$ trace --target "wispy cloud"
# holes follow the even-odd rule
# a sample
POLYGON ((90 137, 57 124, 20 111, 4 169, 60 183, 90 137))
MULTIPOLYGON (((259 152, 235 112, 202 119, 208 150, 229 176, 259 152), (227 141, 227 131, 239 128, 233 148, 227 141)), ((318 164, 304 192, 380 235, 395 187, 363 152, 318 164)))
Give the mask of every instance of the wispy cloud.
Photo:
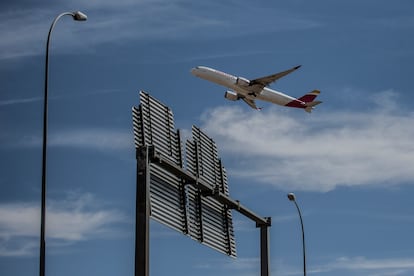
MULTIPOLYGON (((72 93, 69 95, 62 95, 56 96, 52 95, 52 96, 48 95, 48 100, 54 99, 55 100, 69 99, 77 97, 83 97, 93 95, 101 95, 113 93, 118 93, 119 91, 115 89, 98 89, 100 90, 83 92, 78 94, 72 93)), ((15 105, 28 104, 30 103, 43 101, 45 99, 42 97, 29 97, 27 98, 12 98, 0 100, 0 106, 6 106, 15 105)))
MULTIPOLYGON (((81 149, 101 151, 116 151, 135 148, 134 147, 132 130, 122 129, 115 129, 93 128, 82 129, 76 128, 78 129, 72 129, 62 130, 49 134, 48 142, 48 146, 55 147, 76 148, 81 149)), ((11 135, 0 137, 2 141, 2 147, 12 148, 15 147, 40 147, 42 144, 42 137, 35 135, 22 135, 15 139, 11 135)))
MULTIPOLYGON (((356 275, 383 276, 412 275, 414 268, 414 258, 371 258, 358 256, 356 257, 341 257, 325 261, 324 263, 318 264, 307 264, 307 272, 311 275, 356 275)), ((194 265, 196 269, 209 271, 211 274, 217 269, 222 273, 241 275, 257 275, 260 270, 260 258, 248 258, 244 257, 233 260, 219 259, 211 259, 207 262, 200 262, 194 265)), ((273 274, 285 276, 303 275, 303 271, 301 266, 297 267, 286 263, 280 259, 272 259, 270 266, 273 274)))
POLYGON ((22 104, 36 102, 42 100, 42 98, 38 97, 31 97, 33 98, 28 98, 12 99, 0 101, 0 106, 5 106, 9 105, 22 104))
MULTIPOLYGON (((109 208, 101 203, 91 194, 73 194, 61 201, 51 201, 47 209, 47 217, 46 232, 49 245, 54 246, 62 246, 89 239, 116 237, 121 231, 119 226, 128 222, 127 216, 117 210, 109 208)), ((34 254, 38 246, 38 241, 40 226, 40 209, 38 204, 31 203, 9 203, 0 205, 0 256, 25 256, 34 254)))
MULTIPOLYGON (((253 34, 274 32, 289 29, 306 29, 318 26, 314 21, 278 11, 271 11, 265 7, 253 6, 243 2, 232 3, 218 2, 203 2, 197 3, 183 0, 175 1, 138 1, 122 0, 115 3, 108 1, 91 2, 79 1, 71 1, 70 6, 65 2, 61 1, 60 8, 69 10, 80 9, 88 14, 88 21, 84 23, 77 23, 71 22, 70 28, 59 28, 59 39, 54 40, 54 45, 59 44, 56 48, 63 52, 65 49, 89 51, 96 45, 104 43, 128 43, 141 40, 153 40, 202 39, 241 36, 248 36, 253 34)), ((17 9, 3 10, 0 14, 2 18, 0 29, 3 38, 0 42, 0 59, 14 58, 24 56, 37 55, 43 53, 48 30, 53 19, 57 14, 54 8, 50 6, 40 6, 32 7, 28 5, 17 9)))
POLYGON ((63 131, 59 132, 52 136, 51 135, 50 144, 52 146, 69 147, 78 148, 100 150, 112 150, 133 149, 133 136, 132 131, 122 130, 93 129, 92 129, 80 129, 74 130, 63 131))
POLYGON ((199 270, 209 271, 209 274, 224 273, 229 275, 236 274, 236 275, 249 276, 257 275, 260 271, 260 259, 258 258, 240 257, 236 259, 209 259, 208 262, 201 261, 193 266, 199 270))
POLYGON ((343 270, 352 272, 352 274, 359 273, 356 275, 388 276, 395 275, 411 275, 414 271, 414 258, 392 258, 376 259, 372 259, 365 257, 341 257, 328 264, 318 267, 314 267, 315 272, 322 273, 328 273, 337 272, 343 270))
POLYGON ((235 160, 227 170, 232 176, 276 186, 281 189, 328 191, 338 186, 375 185, 394 185, 412 181, 414 174, 410 164, 414 164, 414 146, 412 142, 414 135, 414 113, 399 111, 394 100, 395 92, 385 90, 372 102, 366 103, 370 110, 356 111, 335 110, 328 113, 317 110, 309 116, 297 110, 286 111, 282 108, 270 108, 262 112, 247 111, 238 106, 230 106, 214 108, 204 114, 202 127, 218 144, 221 151, 230 159, 235 160))
POLYGON ((1 50, 0 59, 34 55, 39 53, 45 44, 45 42, 42 44, 38 42, 42 39, 45 39, 48 30, 47 23, 40 19, 47 15, 44 10, 41 10, 33 8, 32 10, 3 10, 0 14, 2 19, 0 22, 0 31, 2 34, 2 38, 0 41, 0 48, 1 50))
MULTIPOLYGON (((319 264, 315 264, 316 261, 307 264, 307 271, 309 275, 359 275, 363 276, 367 275, 372 276, 393 276, 402 275, 406 276, 411 275, 414 271, 414 258, 372 258, 361 256, 351 257, 343 256, 345 257, 331 258, 329 260, 323 261, 319 264)), ((303 270, 301 266, 293 266, 284 262, 285 261, 279 259, 273 261, 271 267, 275 270, 275 274, 285 276, 303 275, 303 270)))

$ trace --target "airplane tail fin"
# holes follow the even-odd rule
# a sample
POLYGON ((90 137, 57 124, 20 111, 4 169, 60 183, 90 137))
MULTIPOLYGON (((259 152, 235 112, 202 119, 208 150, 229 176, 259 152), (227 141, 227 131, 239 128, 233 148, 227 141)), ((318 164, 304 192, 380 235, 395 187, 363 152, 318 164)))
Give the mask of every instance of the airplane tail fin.
POLYGON ((311 102, 320 94, 320 91, 318 90, 312 90, 314 91, 310 92, 303 96, 297 99, 299 100, 306 103, 311 102))
POLYGON ((312 92, 308 93, 297 100, 299 100, 303 102, 305 102, 306 108, 305 106, 305 111, 309 113, 313 110, 314 106, 318 105, 319 104, 323 102, 319 101, 314 101, 314 100, 320 93, 320 91, 318 90, 313 90, 312 92))

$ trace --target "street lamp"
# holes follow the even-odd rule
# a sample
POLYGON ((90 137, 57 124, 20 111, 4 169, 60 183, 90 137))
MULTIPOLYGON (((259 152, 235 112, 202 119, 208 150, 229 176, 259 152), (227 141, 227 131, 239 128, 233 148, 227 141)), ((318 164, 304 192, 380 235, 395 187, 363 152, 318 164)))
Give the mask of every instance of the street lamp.
POLYGON ((87 16, 83 13, 79 11, 75 12, 66 12, 62 13, 55 18, 50 28, 47 39, 46 51, 45 72, 45 83, 44 100, 43 123, 43 144, 42 167, 42 181, 41 204, 41 219, 40 242, 40 255, 39 276, 45 276, 45 232, 46 210, 46 179, 47 157, 47 133, 48 111, 48 84, 49 50, 50 40, 51 34, 56 23, 60 18, 66 15, 70 15, 76 21, 87 21, 87 16))
POLYGON ((287 196, 290 201, 293 201, 298 211, 300 219, 302 232, 302 240, 303 258, 303 266, 304 276, 306 276, 306 259, 305 246, 305 242, 304 227, 301 212, 299 207, 296 201, 296 197, 295 197, 294 193, 289 193, 287 196))

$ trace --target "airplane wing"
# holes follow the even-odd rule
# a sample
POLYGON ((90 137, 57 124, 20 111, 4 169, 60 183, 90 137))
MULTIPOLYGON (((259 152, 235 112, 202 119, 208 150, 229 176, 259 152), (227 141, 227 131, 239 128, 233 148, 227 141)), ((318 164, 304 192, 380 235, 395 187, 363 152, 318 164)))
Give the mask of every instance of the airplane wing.
POLYGON ((300 65, 299 65, 288 70, 271 75, 260 78, 255 79, 250 81, 249 87, 250 85, 253 89, 252 88, 253 92, 258 93, 260 93, 263 88, 267 86, 271 83, 279 79, 296 70, 300 68, 302 66, 300 65))
POLYGON ((261 110, 261 108, 258 108, 255 103, 255 101, 244 97, 242 98, 241 98, 244 102, 254 109, 259 110, 261 110))

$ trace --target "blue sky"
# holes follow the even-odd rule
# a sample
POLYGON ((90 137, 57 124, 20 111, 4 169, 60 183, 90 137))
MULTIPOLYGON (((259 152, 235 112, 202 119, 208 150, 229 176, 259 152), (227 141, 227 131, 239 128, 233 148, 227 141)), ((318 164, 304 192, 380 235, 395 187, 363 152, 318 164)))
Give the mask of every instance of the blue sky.
MULTIPOLYGON (((295 192, 303 213, 306 235, 308 271, 309 275, 364 275, 381 276, 414 274, 414 207, 412 201, 414 173, 414 114, 411 107, 414 54, 414 2, 407 0, 393 2, 380 0, 352 1, 216 1, 198 2, 185 0, 121 1, 29 1, 19 0, 0 3, 0 208, 0 275, 37 275, 40 207, 42 116, 45 44, 49 28, 55 16, 64 11, 80 10, 88 15, 88 22, 75 22, 68 17, 61 18, 54 30, 50 55, 47 240, 47 275, 132 275, 134 256, 135 156, 132 130, 131 107, 139 104, 138 90, 145 90, 172 108, 177 128, 189 132, 192 124, 199 126, 216 141, 229 176, 230 194, 260 215, 272 217, 270 248, 272 275, 302 275, 301 237, 299 219, 294 205, 285 197, 288 192, 295 192), (320 104, 312 114, 264 103, 262 112, 254 111, 242 102, 229 102, 222 97, 226 89, 190 75, 190 68, 199 65, 209 66, 239 76, 255 78, 285 70, 299 64, 302 68, 271 86, 293 96, 300 96, 314 89, 321 89, 320 104)), ((259 232, 249 220, 233 212, 238 258, 234 260, 198 243, 155 222, 151 222, 150 275, 257 275, 259 271, 259 232)))

